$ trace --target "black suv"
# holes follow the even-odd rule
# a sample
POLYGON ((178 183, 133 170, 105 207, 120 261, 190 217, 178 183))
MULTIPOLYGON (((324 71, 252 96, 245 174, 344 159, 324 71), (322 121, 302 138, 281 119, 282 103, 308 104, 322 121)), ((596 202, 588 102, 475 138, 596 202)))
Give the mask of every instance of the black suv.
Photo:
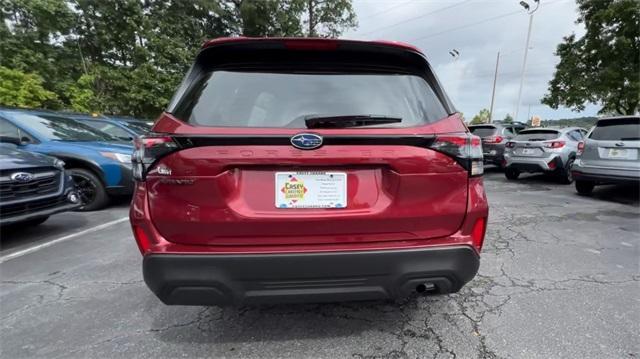
POLYGON ((0 144, 0 225, 7 225, 19 223, 30 225, 37 225, 43 223, 52 214, 75 209, 80 206, 79 198, 75 191, 73 180, 64 170, 64 162, 53 157, 25 151, 17 149, 15 145, 11 144, 11 139, 3 138, 0 144))
POLYGON ((505 144, 516 136, 519 132, 528 127, 524 124, 520 123, 509 123, 511 124, 495 122, 496 123, 475 125, 468 126, 470 131, 475 135, 480 137, 482 141, 484 163, 493 164, 502 168, 504 168, 504 158, 505 144))

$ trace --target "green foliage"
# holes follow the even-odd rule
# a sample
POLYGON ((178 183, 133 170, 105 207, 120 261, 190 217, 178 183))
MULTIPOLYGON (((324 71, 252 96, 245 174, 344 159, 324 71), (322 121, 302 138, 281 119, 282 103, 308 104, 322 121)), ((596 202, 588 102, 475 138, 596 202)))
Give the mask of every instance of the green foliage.
POLYGON ((489 121, 489 110, 487 109, 481 109, 480 112, 473 117, 470 123, 471 125, 488 123, 489 121))
POLYGON ((636 0, 578 0, 579 8, 579 17, 577 22, 585 24, 586 34, 581 38, 577 38, 575 34, 565 37, 564 42, 558 45, 556 53, 560 58, 560 62, 557 66, 555 75, 549 84, 548 94, 542 99, 543 103, 555 108, 561 105, 569 107, 577 111, 583 110, 587 103, 602 104, 601 113, 632 114, 639 110, 640 95, 640 2, 636 0))
POLYGON ((56 94, 43 88, 43 79, 36 74, 22 72, 18 70, 13 70, 6 67, 0 66, 0 104, 5 106, 20 107, 46 107, 47 105, 54 104, 57 98, 56 94))
POLYGON ((576 117, 578 118, 573 118, 553 120, 541 120, 541 127, 560 127, 562 128, 567 127, 579 127, 589 129, 594 126, 597 121, 597 117, 576 117))
POLYGON ((509 114, 507 114, 502 122, 506 124, 512 124, 514 121, 513 117, 509 114))
POLYGON ((299 0, 300 3, 303 3, 306 11, 306 18, 305 23, 307 30, 305 35, 311 37, 319 36, 336 37, 340 35, 345 28, 355 28, 357 24, 356 16, 350 0, 299 0))
MULTIPOLYGON (((203 42, 214 37, 239 35, 252 36, 302 36, 310 33, 320 36, 338 36, 344 29, 357 26, 351 0, 116 0, 105 1, 85 0, 1 0, 0 5, 2 20, 0 24, 0 65, 22 74, 31 79, 22 86, 40 86, 44 91, 34 90, 33 99, 25 99, 17 106, 35 106, 56 109, 71 109, 76 111, 109 113, 154 118, 165 107, 203 42)), ((5 78, 15 78, 16 74, 3 73, 3 91, 14 91, 15 80, 4 86, 5 78)), ((1 105, 12 105, 17 102, 3 95, 1 105)))

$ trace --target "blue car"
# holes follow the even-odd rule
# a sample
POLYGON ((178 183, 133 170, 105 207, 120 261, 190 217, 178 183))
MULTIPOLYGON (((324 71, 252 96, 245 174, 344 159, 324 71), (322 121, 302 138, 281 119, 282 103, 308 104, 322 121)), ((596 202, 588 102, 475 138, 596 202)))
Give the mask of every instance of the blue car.
POLYGON ((150 131, 153 125, 153 121, 148 121, 125 117, 100 116, 96 117, 82 114, 74 114, 66 115, 65 116, 81 121, 101 131, 125 141, 130 141, 150 131))
POLYGON ((49 112, 8 109, 0 109, 0 141, 4 141, 8 138, 18 139, 19 149, 54 156, 64 161, 65 167, 75 181, 82 205, 79 209, 87 211, 99 209, 107 205, 112 196, 133 194, 133 186, 131 166, 132 143, 120 141, 116 138, 78 121, 49 112))

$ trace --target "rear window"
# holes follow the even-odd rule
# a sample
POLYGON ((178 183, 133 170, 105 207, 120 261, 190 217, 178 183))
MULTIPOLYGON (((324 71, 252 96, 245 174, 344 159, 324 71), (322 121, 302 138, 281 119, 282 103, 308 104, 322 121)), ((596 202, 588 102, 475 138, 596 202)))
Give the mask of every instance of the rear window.
POLYGON ((515 138, 516 141, 542 141, 551 140, 555 139, 559 137, 559 132, 551 130, 528 130, 524 131, 521 131, 515 138))
POLYGON ((470 129, 471 133, 477 136, 482 137, 487 137, 492 136, 497 132, 497 128, 492 126, 472 126, 474 127, 470 127, 470 129))
POLYGON ((343 73, 292 73, 225 71, 212 71, 196 81, 178 102, 173 112, 177 117, 194 125, 222 127, 258 127, 305 128, 305 119, 309 117, 324 116, 373 115, 402 118, 400 123, 372 125, 368 127, 412 127, 436 121, 447 116, 447 112, 427 82, 419 76, 404 74, 365 73, 361 74, 343 73))
POLYGON ((589 137, 590 138, 595 140, 614 141, 618 141, 622 140, 631 141, 640 140, 640 118, 625 118, 627 119, 605 120, 599 121, 589 137))

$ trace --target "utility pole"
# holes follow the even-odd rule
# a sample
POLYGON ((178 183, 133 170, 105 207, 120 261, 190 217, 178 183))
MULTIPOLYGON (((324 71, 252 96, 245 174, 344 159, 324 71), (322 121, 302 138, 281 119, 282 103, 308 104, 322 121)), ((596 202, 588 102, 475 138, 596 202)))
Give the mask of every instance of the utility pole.
POLYGON ((539 0, 533 0, 536 4, 536 8, 530 11, 530 7, 528 3, 524 1, 520 1, 520 5, 524 7, 528 11, 529 17, 529 22, 524 55, 522 67, 521 72, 520 84, 519 88, 515 114, 514 121, 518 121, 519 109, 521 101, 522 92, 523 86, 529 46, 531 33, 532 29, 533 15, 535 11, 539 8, 540 4, 539 0))
POLYGON ((493 83, 492 94, 490 107, 489 114, 489 123, 492 123, 492 119, 494 106, 495 94, 499 65, 500 53, 498 50, 496 61, 496 64, 493 83))

